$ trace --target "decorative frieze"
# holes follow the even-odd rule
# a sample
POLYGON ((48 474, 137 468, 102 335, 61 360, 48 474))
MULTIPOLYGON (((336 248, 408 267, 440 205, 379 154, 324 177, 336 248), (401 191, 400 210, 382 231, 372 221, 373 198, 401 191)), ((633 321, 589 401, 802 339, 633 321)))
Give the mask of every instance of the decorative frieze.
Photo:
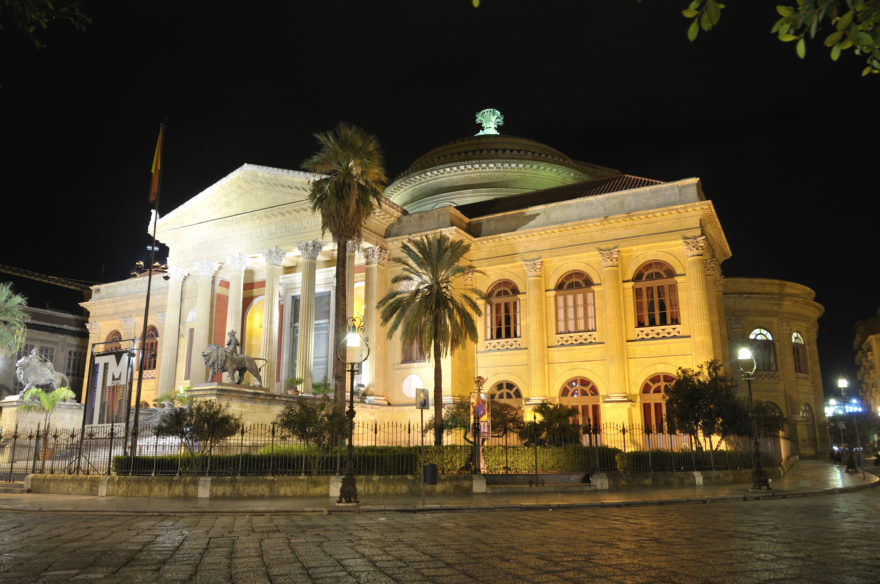
POLYGON ((618 268, 620 260, 619 248, 614 248, 607 250, 599 250, 598 252, 603 268, 618 268))
POLYGON ((506 339, 494 339, 485 341, 484 346, 486 351, 492 351, 516 349, 523 349, 523 344, 521 338, 510 338, 506 339))
POLYGON ((681 336, 681 325, 668 325, 664 326, 646 327, 636 328, 636 340, 647 339, 655 339, 676 337, 681 336))
POLYGON ((778 372, 774 371, 756 371, 753 377, 754 381, 763 381, 776 382, 780 381, 780 377, 778 372))
POLYGON ((596 331, 587 331, 585 332, 559 334, 555 335, 556 345, 572 345, 591 344, 598 343, 598 335, 596 331))

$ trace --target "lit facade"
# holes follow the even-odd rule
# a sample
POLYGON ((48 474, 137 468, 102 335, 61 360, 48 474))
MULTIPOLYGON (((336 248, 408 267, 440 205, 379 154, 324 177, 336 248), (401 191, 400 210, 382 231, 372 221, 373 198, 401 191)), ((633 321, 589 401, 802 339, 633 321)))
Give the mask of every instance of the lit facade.
MULTIPOLYGON (((237 330, 244 353, 267 359, 262 376, 267 392, 284 396, 287 378, 302 377, 304 394, 331 375, 334 268, 337 253, 349 253, 348 314, 362 316, 373 350, 359 379, 370 396, 358 409, 359 419, 416 419, 415 390, 433 383, 432 365, 416 347, 406 347, 382 329, 374 305, 388 291, 401 245, 410 237, 441 232, 472 245, 467 261, 484 273, 459 283, 488 293, 478 337, 443 361, 444 396, 447 402, 470 394, 476 374, 488 378, 484 387, 509 403, 528 408, 547 401, 574 405, 582 422, 639 424, 660 432, 664 425, 663 389, 679 367, 694 367, 713 358, 730 364, 734 350, 755 328, 769 332, 776 347, 776 375, 755 382, 756 398, 774 402, 788 419, 788 431, 806 453, 820 451, 827 442, 816 342, 817 319, 823 311, 805 286, 767 280, 723 279, 720 266, 732 254, 711 201, 705 197, 698 178, 664 182, 627 175, 608 168, 579 162, 548 146, 522 138, 491 134, 450 142, 420 157, 386 189, 386 201, 365 224, 361 241, 338 251, 306 200, 313 174, 246 164, 159 220, 157 238, 169 247, 167 280, 154 277, 150 317, 158 345, 154 373, 143 381, 143 402, 180 387, 212 383, 200 353, 207 343, 225 344, 227 330, 237 330), (799 333, 803 350, 787 346, 794 333, 799 333)), ((91 342, 106 342, 109 334, 132 339, 142 330, 145 277, 96 286, 89 302, 91 342)))
POLYGON ((880 310, 877 316, 858 322, 855 328, 855 335, 853 347, 856 352, 855 362, 858 369, 857 373, 860 390, 865 406, 876 414, 880 414, 880 310))

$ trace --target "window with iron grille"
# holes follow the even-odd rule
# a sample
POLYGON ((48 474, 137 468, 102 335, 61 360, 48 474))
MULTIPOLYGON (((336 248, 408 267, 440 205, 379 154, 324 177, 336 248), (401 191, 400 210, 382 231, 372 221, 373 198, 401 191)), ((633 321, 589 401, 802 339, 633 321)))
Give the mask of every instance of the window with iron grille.
POLYGON ((665 428, 666 416, 665 395, 667 387, 674 382, 674 376, 666 373, 660 373, 652 376, 643 384, 640 399, 642 407, 643 422, 646 433, 663 433, 665 428))
POLYGON ((749 343, 756 365, 756 371, 762 371, 773 372, 777 371, 777 366, 775 354, 775 345, 774 340, 770 332, 762 328, 757 328, 750 332, 749 337, 749 343))

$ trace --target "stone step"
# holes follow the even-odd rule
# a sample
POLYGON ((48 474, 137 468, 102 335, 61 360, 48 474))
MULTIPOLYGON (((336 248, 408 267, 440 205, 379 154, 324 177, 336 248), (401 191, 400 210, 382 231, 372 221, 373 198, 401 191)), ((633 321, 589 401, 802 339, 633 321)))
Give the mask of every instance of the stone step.
POLYGON ((23 482, 0 482, 0 493, 10 493, 17 494, 26 493, 23 482))
POLYGON ((487 485, 486 492, 490 494, 515 494, 560 493, 575 493, 590 492, 598 490, 596 486, 588 484, 574 483, 565 484, 563 483, 540 483, 536 484, 521 484, 487 485))

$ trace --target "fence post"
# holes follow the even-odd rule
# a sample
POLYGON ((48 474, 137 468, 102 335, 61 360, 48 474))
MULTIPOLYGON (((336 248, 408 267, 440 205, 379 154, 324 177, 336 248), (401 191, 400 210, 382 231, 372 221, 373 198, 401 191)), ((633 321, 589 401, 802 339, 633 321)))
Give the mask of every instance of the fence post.
POLYGON ((156 433, 154 428, 155 439, 154 450, 153 463, 152 476, 156 476, 157 465, 158 457, 158 450, 159 436, 157 432, 156 433))
POLYGON ((111 474, 112 460, 112 453, 114 433, 115 424, 111 424, 110 429, 109 435, 110 441, 109 440, 108 458, 108 462, 106 474, 109 475, 111 474))
POLYGON ((39 446, 40 434, 40 429, 41 425, 38 423, 35 440, 34 441, 34 449, 32 458, 32 462, 31 473, 35 475, 35 470, 39 446))
POLYGON ((15 458, 16 447, 16 443, 18 438, 18 425, 17 421, 14 429, 13 436, 12 449, 10 459, 10 465, 8 482, 13 482, 13 469, 15 458))
POLYGON ((242 476, 243 460, 243 446, 245 431, 245 426, 241 423, 240 438, 240 446, 239 461, 238 476, 242 476))
POLYGON ((622 422, 621 427, 621 431, 623 438, 623 452, 625 453, 627 452, 626 439, 626 435, 627 431, 625 426, 622 422))
POLYGON ((649 426, 644 429, 645 435, 649 464, 649 471, 653 473, 653 466, 651 448, 651 436, 652 430, 649 426))
POLYGON ((275 432, 276 426, 275 422, 271 422, 271 436, 270 453, 269 476, 272 476, 274 469, 274 464, 275 446, 275 432))

